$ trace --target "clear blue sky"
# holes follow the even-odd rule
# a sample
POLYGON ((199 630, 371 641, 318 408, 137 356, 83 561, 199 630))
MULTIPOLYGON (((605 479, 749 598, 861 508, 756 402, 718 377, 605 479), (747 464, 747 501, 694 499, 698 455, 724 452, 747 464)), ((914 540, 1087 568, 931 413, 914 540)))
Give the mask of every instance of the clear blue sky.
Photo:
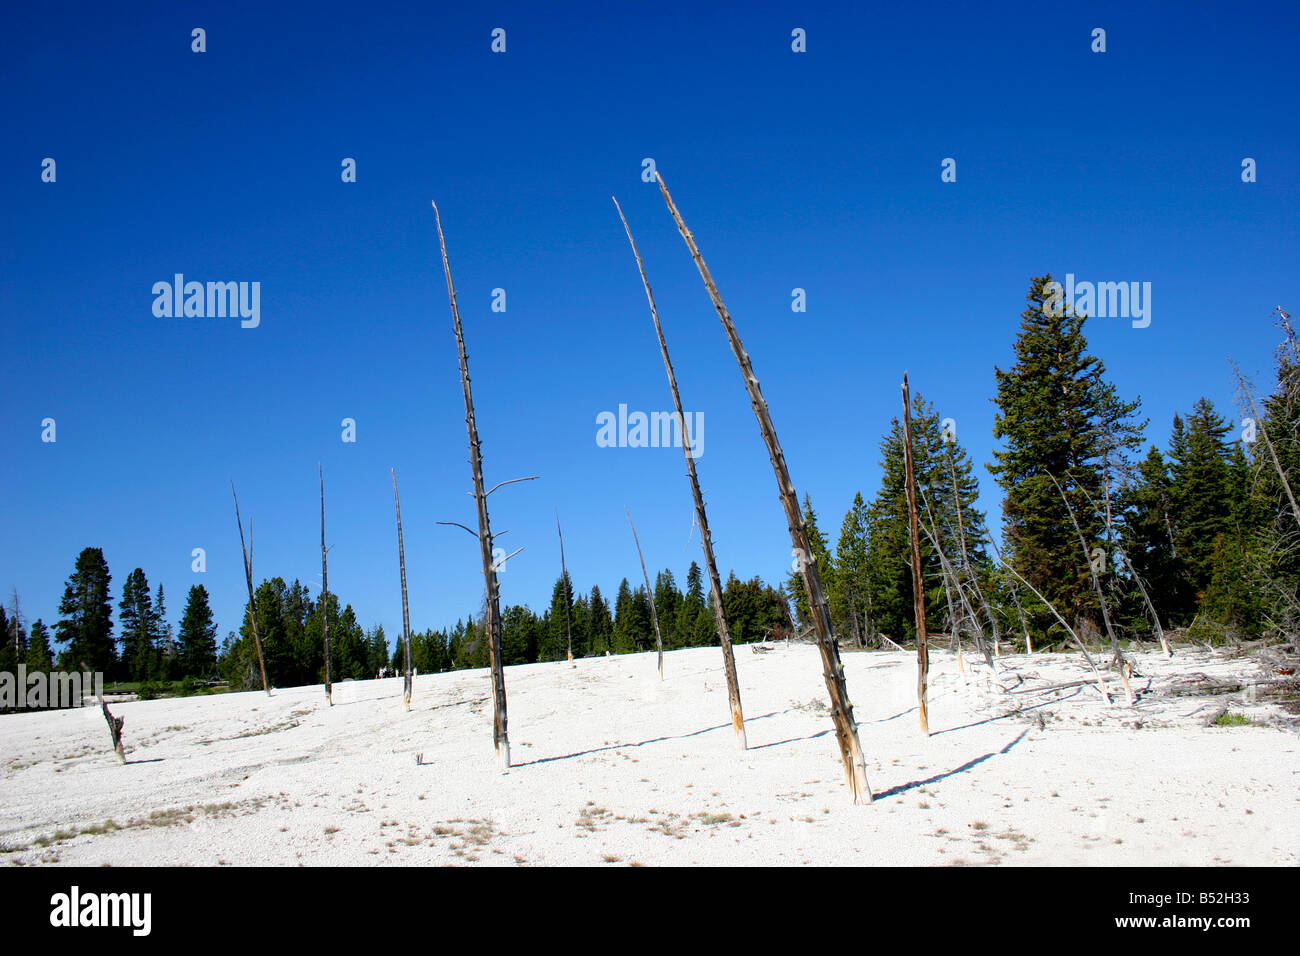
MULTIPOLYGON (((228 481, 255 527, 255 574, 319 584, 317 461, 325 465, 331 585, 368 625, 401 630, 390 466, 401 482, 413 627, 446 626, 478 608, 482 586, 475 541, 437 519, 474 524, 460 382, 429 200, 439 201, 465 326, 489 483, 538 473, 490 499, 502 546, 526 547, 502 576, 503 601, 545 608, 559 567, 553 510, 563 517, 568 567, 581 590, 640 574, 622 506, 631 506, 650 567, 672 566, 680 581, 699 548, 679 450, 596 447, 596 415, 605 410, 671 407, 641 286, 610 197, 620 198, 645 257, 687 407, 706 419, 701 472, 722 571, 781 581, 791 553, 772 475, 735 363, 690 259, 641 161, 653 156, 696 236, 754 360, 800 494, 809 492, 832 541, 856 489, 870 497, 878 482, 878 441, 898 408, 900 373, 958 424, 958 436, 981 465, 991 459, 995 364, 1007 367, 1030 276, 1152 282, 1152 324, 1092 319, 1086 333, 1124 397, 1141 396, 1152 440, 1164 445, 1172 415, 1205 394, 1235 418, 1228 357, 1270 382, 1273 306, 1298 304, 1300 144, 1297 3, 821 4, 449 4, 220 3, 6 5, 0 17, 3 374, 0 587, 19 589, 26 618, 51 621, 80 549, 103 547, 117 597, 132 567, 165 585, 174 622, 193 582, 211 592, 222 635, 237 626, 246 598, 228 481), (152 286, 178 272, 193 280, 261 282, 261 326, 242 330, 237 319, 154 317, 152 286), (342 158, 357 159, 357 183, 340 181, 342 158), (194 547, 207 549, 207 573, 190 572, 194 547), (957 182, 939 181, 944 157, 957 159, 957 182), (1241 182, 1242 158, 1257 160, 1258 182, 1241 182), (207 53, 191 53, 192 28, 206 29, 207 53), (791 313, 792 288, 806 289, 807 313, 791 313), (1092 28, 1107 30, 1105 54, 1090 52, 1092 28), (357 443, 340 441, 343 418, 357 420, 357 443), (807 30, 807 53, 791 52, 793 28, 807 30), (494 27, 506 29, 506 53, 489 50, 494 27), (57 420, 57 443, 40 441, 45 417, 57 420), (507 312, 490 311, 495 287, 507 289, 507 312), (57 182, 41 182, 43 158, 56 159, 57 182)), ((1000 496, 982 467, 983 501, 996 527, 1000 496)))

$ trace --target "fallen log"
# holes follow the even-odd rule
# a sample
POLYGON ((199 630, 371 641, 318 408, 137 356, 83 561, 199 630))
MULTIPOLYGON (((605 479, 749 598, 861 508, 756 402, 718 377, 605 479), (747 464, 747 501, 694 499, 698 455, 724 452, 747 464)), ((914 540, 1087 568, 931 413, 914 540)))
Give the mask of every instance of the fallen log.
POLYGON ((104 716, 108 724, 113 744, 113 748, 119 763, 125 764, 124 748, 122 742, 121 733, 125 718, 119 717, 114 717, 109 710, 107 705, 101 695, 99 701, 104 716))

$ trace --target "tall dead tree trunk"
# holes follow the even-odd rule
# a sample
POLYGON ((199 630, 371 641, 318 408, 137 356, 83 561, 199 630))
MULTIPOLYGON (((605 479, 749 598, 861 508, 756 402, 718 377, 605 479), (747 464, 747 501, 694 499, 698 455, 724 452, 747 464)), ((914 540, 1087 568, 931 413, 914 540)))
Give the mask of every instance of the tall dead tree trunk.
POLYGON ((917 501, 911 438, 910 415, 910 394, 906 372, 902 381, 904 447, 906 487, 909 516, 909 527, 912 556, 913 597, 917 647, 917 690, 920 725, 924 734, 929 735, 927 690, 928 678, 928 654, 923 583, 918 526, 917 501))
POLYGON ((505 771, 511 766, 507 728, 507 711, 501 645, 499 598, 497 577, 492 555, 493 541, 486 502, 489 492, 484 489, 480 440, 477 432, 465 344, 437 204, 432 202, 436 224, 458 351, 460 372, 462 382, 469 450, 478 523, 478 532, 486 593, 485 633, 488 641, 494 705, 493 738, 499 767, 505 771))
POLYGON ((570 591, 569 582, 565 560, 562 532, 557 508, 556 515, 557 535, 559 539, 562 573, 561 583, 564 590, 567 650, 567 661, 573 661, 570 604, 572 599, 570 591))
POLYGON ((263 688, 267 695, 272 696, 266 674, 262 648, 256 622, 254 588, 251 566, 252 556, 252 523, 250 517, 250 525, 248 543, 246 548, 235 488, 232 479, 231 484, 240 536, 249 600, 249 622, 253 634, 263 688))
POLYGON ((630 511, 625 505, 625 510, 633 535, 647 590, 655 633, 658 658, 658 671, 659 679, 663 680, 663 649, 660 626, 658 622, 654 591, 651 585, 635 527, 630 516, 630 511))
POLYGON ((694 461, 694 437, 687 434, 685 414, 652 292, 636 244, 616 199, 615 204, 628 237, 647 297, 674 404, 674 410, 680 430, 687 471, 694 504, 694 520, 701 532, 701 543, 710 585, 711 602, 724 660, 724 670, 727 682, 733 729, 740 750, 748 748, 733 650, 722 602, 722 586, 717 566, 703 498, 694 461))
POLYGON ((321 519, 321 545, 322 579, 321 607, 324 663, 324 674, 325 694, 328 706, 332 706, 332 685, 330 667, 330 648, 328 638, 328 593, 327 570, 327 550, 325 542, 325 511, 323 487, 323 470, 318 462, 318 470, 320 477, 321 519))
POLYGON ((404 709, 409 710, 413 688, 413 683, 411 663, 409 613, 404 556, 404 546, 400 510, 400 503, 394 469, 390 469, 394 493, 399 553, 399 568, 402 600, 404 664, 403 699, 404 709))
POLYGON ((795 491, 759 383, 735 326, 694 240, 675 205, 661 176, 656 174, 661 194, 688 248, 721 321, 742 375, 773 469, 795 552, 800 556, 805 590, 816 631, 832 713, 846 778, 855 803, 871 802, 871 793, 867 780, 864 760, 826 599, 815 563, 812 559, 806 529, 795 491))

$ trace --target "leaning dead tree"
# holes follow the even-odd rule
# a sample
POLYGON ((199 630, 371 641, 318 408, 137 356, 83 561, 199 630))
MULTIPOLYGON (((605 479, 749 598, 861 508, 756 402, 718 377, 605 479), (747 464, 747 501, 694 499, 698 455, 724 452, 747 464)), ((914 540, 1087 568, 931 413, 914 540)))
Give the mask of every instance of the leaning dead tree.
POLYGON ((677 424, 679 428, 694 505, 694 524, 700 528, 702 549, 710 584, 711 601, 724 661, 724 670, 727 680, 733 728, 738 746, 743 750, 747 748, 747 742, 737 676, 730 636, 723 609, 721 580, 718 571, 702 493, 694 462, 694 436, 687 436, 686 420, 672 364, 670 359, 654 299, 638 250, 620 206, 615 198, 615 204, 628 237, 647 297, 672 395, 677 424))
POLYGON ((658 657, 658 671, 659 679, 663 680, 663 648, 655 601, 654 591, 651 586, 636 530, 631 518, 629 509, 625 505, 625 510, 633 535, 646 586, 653 624, 655 632, 658 657))
POLYGON ((110 731, 114 751, 120 764, 125 764, 124 747, 122 742, 121 733, 125 718, 113 716, 101 695, 98 699, 104 716, 110 731))
POLYGON ((499 767, 504 771, 510 767, 506 701, 501 644, 501 628, 498 583, 493 553, 494 540, 490 527, 487 499, 491 493, 506 484, 536 478, 532 476, 499 483, 491 489, 484 490, 481 447, 476 425, 465 345, 439 213, 435 202, 433 206, 457 347, 465 408, 469 450, 478 523, 478 533, 486 594, 484 628, 489 650, 494 707, 493 736, 499 767))
POLYGON ((927 691, 928 677, 928 650, 925 615, 924 590, 919 541, 916 487, 912 449, 910 415, 910 393, 906 372, 902 381, 904 460, 912 562, 913 597, 917 647, 917 690, 920 725, 923 733, 929 736, 927 691))
POLYGON ((249 621, 254 639, 263 689, 271 697, 271 693, 267 679, 262 648, 256 622, 254 588, 251 566, 252 544, 252 522, 250 517, 248 545, 246 548, 236 494, 232 479, 231 483, 241 543, 249 600, 249 621))
POLYGON ((565 562, 562 532, 558 515, 558 509, 556 509, 556 517, 557 533, 559 540, 562 574, 561 580, 564 593, 567 649, 567 661, 573 661, 572 646, 571 621, 570 603, 571 599, 567 569, 565 562))
POLYGON ((409 710, 413 687, 411 663, 409 614, 402 527, 400 513, 400 503, 394 469, 390 469, 394 493, 399 554, 399 564, 403 618, 404 677, 403 684, 403 708, 409 710))
POLYGON ((847 781, 856 804, 870 802, 871 798, 857 727, 848 694, 837 642, 834 636, 827 602, 816 565, 812 559, 805 524, 767 406, 747 353, 693 237, 672 200, 662 177, 656 174, 662 196, 688 248, 721 321, 737 362, 771 461, 795 552, 798 557, 810 610, 816 631, 833 718, 847 781))
POLYGON ((1122 669, 1126 662, 1114 631, 1103 591, 1093 558, 1088 549, 1086 541, 1073 508, 1068 499, 1062 486, 1052 474, 1047 473, 1060 494, 1078 538, 1085 562, 1088 566, 1091 582, 1098 599, 1103 621, 1111 646, 1114 665, 1122 669))
POLYGON ((332 687, 330 667, 330 648, 328 638, 328 594, 327 571, 327 550, 325 542, 325 511, 323 485, 323 470, 318 462, 318 470, 320 477, 321 519, 321 544, 322 578, 321 607, 324 665, 324 678, 325 694, 328 706, 332 706, 332 687))

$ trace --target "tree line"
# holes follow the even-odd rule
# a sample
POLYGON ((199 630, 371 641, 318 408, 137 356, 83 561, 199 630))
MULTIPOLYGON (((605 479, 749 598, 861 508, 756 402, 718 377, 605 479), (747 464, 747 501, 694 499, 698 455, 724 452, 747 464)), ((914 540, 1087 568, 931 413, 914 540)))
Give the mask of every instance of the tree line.
MULTIPOLYGON (((1239 430, 1205 397, 1173 417, 1166 446, 1144 445, 1140 397, 1122 398, 1107 377, 1104 362, 1088 353, 1083 316, 1044 295, 1052 276, 1032 278, 1010 368, 995 368, 994 461, 986 466, 1002 492, 1002 542, 996 548, 981 510, 971 458, 958 440, 954 419, 945 419, 915 391, 911 414, 927 620, 958 634, 968 630, 1027 644, 1063 640, 1066 634, 1048 604, 1086 636, 1109 624, 1139 638, 1162 628, 1186 628, 1198 640, 1237 640, 1294 631, 1300 621, 1300 513, 1294 493, 1300 471, 1300 347, 1286 312, 1276 311, 1282 332, 1273 390, 1260 401, 1248 381, 1236 376, 1243 414, 1239 430)), ((837 635, 868 645, 915 636, 902 426, 896 417, 880 442, 882 482, 870 503, 856 493, 832 552, 807 496, 803 503, 812 554, 827 588, 837 635)), ((808 609, 798 572, 788 582, 799 626, 808 626, 808 609)))
MULTIPOLYGON (((1001 544, 995 543, 978 500, 974 462, 957 437, 956 424, 914 391, 910 412, 927 620, 957 637, 966 632, 1029 646, 1064 640, 1058 613, 1085 635, 1099 633, 1103 622, 1139 638, 1162 628, 1187 628, 1198 639, 1240 639, 1295 630, 1300 621, 1300 511, 1294 491, 1300 472, 1300 344, 1286 312, 1276 310, 1282 334, 1272 389, 1261 398, 1239 373, 1237 385, 1245 413, 1239 430, 1205 397, 1173 418, 1165 447, 1145 445, 1140 396, 1126 401, 1107 378, 1104 362, 1088 352, 1083 315, 1051 299, 1051 275, 1031 279, 1009 369, 995 368, 994 461, 986 466, 1003 494, 1001 544)), ((116 679, 143 681, 220 677, 239 687, 252 686, 255 662, 247 604, 239 630, 217 647, 217 627, 204 586, 191 586, 176 632, 167 619, 163 587, 152 593, 143 569, 133 569, 123 586, 114 635, 109 570, 101 548, 85 548, 67 582, 52 632, 39 618, 27 628, 15 593, 9 612, 0 607, 0 670, 90 668, 116 679)), ((723 611, 736 643, 786 636, 811 626, 798 561, 816 561, 839 639, 870 647, 915 636, 902 426, 896 416, 880 441, 881 483, 870 501, 855 493, 832 549, 807 495, 802 501, 811 554, 792 556, 792 573, 782 588, 730 574, 722 594, 723 611)), ((366 630, 331 591, 325 609, 303 584, 263 579, 253 601, 270 681, 281 687, 323 680, 322 609, 329 618, 331 670, 339 679, 370 677, 399 665, 381 624, 366 630)), ((655 647, 648 592, 622 579, 612 604, 596 585, 579 595, 566 572, 555 582, 550 605, 539 614, 525 605, 507 606, 502 613, 502 656, 506 665, 565 659, 570 643, 575 657, 637 652, 655 647)), ((670 569, 658 572, 652 590, 665 649, 717 644, 716 627, 699 566, 692 562, 682 591, 670 569)), ((481 607, 449 628, 412 633, 413 665, 423 673, 488 666, 481 607)))

